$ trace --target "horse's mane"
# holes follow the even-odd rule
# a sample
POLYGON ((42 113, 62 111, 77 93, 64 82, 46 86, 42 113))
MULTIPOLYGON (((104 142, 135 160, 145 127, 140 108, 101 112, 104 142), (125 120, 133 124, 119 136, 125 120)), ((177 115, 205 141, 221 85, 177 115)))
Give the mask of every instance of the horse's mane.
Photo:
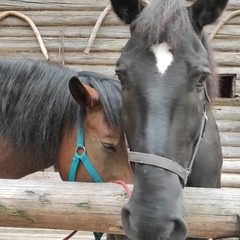
POLYGON ((147 48, 162 42, 166 42, 173 48, 177 47, 178 42, 182 35, 185 29, 190 27, 190 23, 188 13, 184 4, 183 0, 152 0, 143 10, 136 20, 132 23, 132 27, 142 34, 147 37, 148 43, 147 48))
POLYGON ((64 126, 67 122, 70 132, 78 120, 82 121, 84 109, 77 104, 70 94, 68 83, 72 77, 78 75, 83 82, 94 87, 99 94, 106 119, 110 127, 120 128, 121 121, 120 112, 121 105, 120 84, 114 80, 108 79, 99 74, 88 72, 82 72, 78 73, 68 68, 53 63, 26 59, 0 59, 0 137, 6 138, 15 143, 17 148, 21 149, 24 153, 35 149, 37 156, 43 160, 47 158, 55 159, 62 135, 64 126))

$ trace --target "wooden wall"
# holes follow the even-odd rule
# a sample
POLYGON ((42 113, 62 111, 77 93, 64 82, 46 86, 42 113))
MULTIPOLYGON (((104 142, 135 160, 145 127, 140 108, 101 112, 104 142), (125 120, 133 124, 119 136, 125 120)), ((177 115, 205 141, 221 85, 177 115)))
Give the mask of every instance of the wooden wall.
MULTIPOLYGON (((18 11, 29 17, 36 25, 42 37, 49 54, 51 61, 66 65, 79 70, 90 70, 100 72, 108 75, 112 77, 116 77, 114 71, 116 61, 129 36, 129 32, 128 27, 123 25, 112 12, 107 15, 100 28, 89 55, 83 54, 94 26, 100 14, 109 4, 109 0, 35 0, 30 2, 26 0, 5 0, 0 6, 0 14, 4 11, 18 11)), ((240 16, 237 16, 226 23, 218 32, 212 42, 215 57, 218 63, 218 69, 219 73, 225 75, 234 74, 235 78, 233 84, 233 95, 237 97, 230 99, 219 99, 214 109, 215 114, 220 131, 224 158, 223 173, 222 177, 224 186, 240 187, 240 106, 238 94, 240 97, 240 33, 240 16)), ((26 22, 15 17, 10 16, 0 21, 0 57, 17 57, 22 56, 40 59, 45 59, 40 50, 38 43, 32 30, 26 22)), ((230 13, 240 9, 240 0, 230 0, 228 8, 223 15, 220 20, 230 13)), ((216 24, 207 27, 207 32, 211 34, 216 24)), ((187 0, 185 4, 190 5, 193 0, 187 0)))

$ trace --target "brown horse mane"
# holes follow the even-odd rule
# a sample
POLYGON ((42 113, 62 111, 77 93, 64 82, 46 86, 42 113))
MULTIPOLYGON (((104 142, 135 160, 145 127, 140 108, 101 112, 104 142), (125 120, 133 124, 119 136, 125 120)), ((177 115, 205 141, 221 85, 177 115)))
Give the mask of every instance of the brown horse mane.
POLYGON ((98 93, 100 98, 100 104, 102 105, 106 119, 110 127, 121 129, 121 118, 120 114, 121 104, 120 85, 117 81, 109 79, 99 74, 88 72, 77 72, 69 68, 58 65, 53 63, 19 58, 21 59, 0 59, 0 138, 7 139, 15 144, 16 147, 26 154, 34 149, 36 156, 44 161, 55 158, 59 147, 64 128, 67 122, 70 132, 77 122, 83 122, 85 109, 77 104, 71 95, 68 86, 69 80, 74 76, 81 75, 81 81, 94 87, 98 93))

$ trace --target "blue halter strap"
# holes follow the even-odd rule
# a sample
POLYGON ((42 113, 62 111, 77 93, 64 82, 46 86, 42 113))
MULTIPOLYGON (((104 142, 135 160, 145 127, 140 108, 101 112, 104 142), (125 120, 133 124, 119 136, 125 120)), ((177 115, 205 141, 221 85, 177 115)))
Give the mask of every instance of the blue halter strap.
MULTIPOLYGON (((86 150, 84 146, 84 131, 83 127, 78 127, 77 144, 75 154, 72 160, 72 164, 70 170, 69 177, 69 181, 70 181, 74 182, 76 178, 76 173, 80 162, 82 162, 89 174, 92 178, 94 182, 98 183, 102 183, 103 181, 91 163, 86 153, 86 150), (81 149, 82 149, 83 153, 80 155, 78 154, 78 150, 81 149)), ((94 233, 95 240, 100 240, 103 234, 103 233, 94 232, 93 235, 94 233)))
POLYGON ((74 157, 73 157, 69 175, 69 181, 75 181, 76 177, 76 173, 80 162, 82 162, 88 172, 92 178, 94 182, 98 182, 102 183, 103 181, 91 163, 86 153, 86 150, 84 146, 84 132, 83 128, 79 127, 78 128, 77 145, 74 157), (78 153, 78 150, 82 148, 83 152, 80 156, 78 153))

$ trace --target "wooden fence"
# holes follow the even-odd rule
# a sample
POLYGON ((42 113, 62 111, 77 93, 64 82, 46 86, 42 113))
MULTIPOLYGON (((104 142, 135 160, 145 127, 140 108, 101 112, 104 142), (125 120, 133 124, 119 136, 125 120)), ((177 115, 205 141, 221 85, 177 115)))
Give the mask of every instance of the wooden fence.
MULTIPOLYGON (((0 180, 0 226, 7 227, 36 228, 44 228, 70 230, 75 229, 86 231, 93 231, 117 234, 123 234, 120 212, 122 207, 128 200, 124 190, 121 185, 113 183, 103 183, 99 184, 91 183, 61 182, 40 181, 18 180, 0 180)), ((240 189, 213 189, 191 188, 184 188, 184 196, 186 208, 186 220, 188 224, 188 234, 192 237, 206 237, 208 238, 235 237, 239 236, 240 193, 240 189)), ((131 190, 133 186, 129 186, 131 190)))
MULTIPOLYGON (((88 70, 100 72, 112 77, 116 77, 114 71, 116 61, 120 55, 121 48, 123 48, 129 37, 129 32, 128 27, 123 25, 111 10, 104 19, 98 32, 89 54, 85 54, 84 51, 87 47, 94 27, 99 17, 103 11, 109 4, 109 0, 40 0, 35 0, 31 1, 25 0, 3 0, 0 6, 0 14, 6 11, 17 11, 24 14, 34 22, 41 35, 49 55, 51 61, 65 65, 78 70, 88 70)), ((214 108, 214 113, 219 127, 224 159, 222 174, 222 183, 224 187, 229 187, 240 188, 240 142, 239 138, 240 130, 240 55, 240 30, 239 26, 240 22, 240 16, 238 15, 227 22, 217 33, 212 42, 215 59, 217 60, 219 73, 223 75, 234 75, 232 99, 218 99, 214 108)), ((44 59, 35 35, 33 31, 27 22, 14 16, 10 16, 0 20, 0 57, 18 57, 23 56, 38 59, 44 59)), ((206 29, 209 34, 213 32, 218 22, 228 15, 240 9, 240 0, 229 0, 229 6, 223 15, 217 23, 207 27, 206 29)), ((192 3, 192 0, 186 0, 187 5, 192 3)))

